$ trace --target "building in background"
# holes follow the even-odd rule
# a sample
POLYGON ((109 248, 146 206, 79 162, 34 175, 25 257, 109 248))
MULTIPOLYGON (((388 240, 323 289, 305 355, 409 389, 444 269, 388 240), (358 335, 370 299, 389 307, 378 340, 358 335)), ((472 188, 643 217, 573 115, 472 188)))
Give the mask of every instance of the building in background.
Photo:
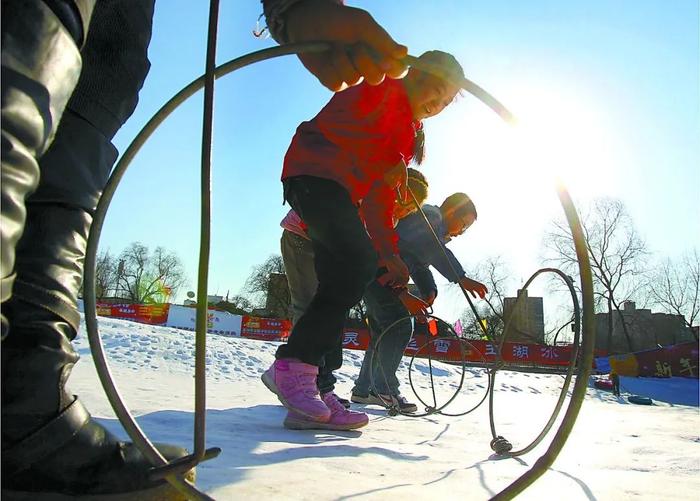
POLYGON ((529 297, 527 290, 517 290, 518 297, 504 297, 503 314, 504 322, 509 325, 506 333, 506 340, 510 342, 523 342, 544 344, 544 330, 543 297, 529 297))
POLYGON ((686 342, 695 340, 692 331, 685 324, 683 316, 664 313, 652 313, 650 309, 637 309, 634 301, 625 301, 620 315, 614 310, 612 315, 613 319, 612 341, 608 347, 608 335, 609 313, 596 313, 596 348, 611 353, 625 353, 644 350, 686 342), (621 323, 623 319, 627 328, 632 346, 630 347, 621 323))
POLYGON ((282 273, 270 273, 268 279, 264 308, 259 308, 253 309, 252 313, 254 316, 279 319, 290 319, 290 297, 286 274, 282 273))
POLYGON ((220 295, 207 295, 207 303, 210 305, 214 305, 223 301, 224 297, 220 295))

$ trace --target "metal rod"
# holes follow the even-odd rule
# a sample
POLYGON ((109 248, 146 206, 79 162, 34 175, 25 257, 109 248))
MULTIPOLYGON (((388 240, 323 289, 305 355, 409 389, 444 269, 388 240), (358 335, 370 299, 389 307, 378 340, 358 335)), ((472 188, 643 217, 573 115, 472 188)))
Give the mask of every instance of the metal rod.
POLYGON ((595 333, 592 276, 586 242, 577 212, 569 194, 564 186, 558 186, 558 192, 559 198, 567 219, 573 238, 579 266, 582 294, 582 329, 583 333, 582 356, 580 361, 576 380, 569 405, 559 428, 548 449, 536 462, 533 467, 503 490, 491 499, 496 501, 512 499, 537 480, 551 466, 566 442, 576 420, 585 396, 593 360, 593 355, 595 343, 595 333))
POLYGON ((210 0, 210 6, 206 61, 204 80, 204 98, 201 155, 201 193, 200 238, 195 335, 195 406, 194 429, 194 456, 197 461, 203 459, 206 452, 205 440, 206 410, 206 343, 208 312, 208 279, 211 235, 211 169, 215 64, 219 6, 219 0, 210 0))
MULTIPOLYGON (((151 464, 157 467, 164 466, 167 462, 141 430, 123 400, 112 376, 103 347, 97 324, 96 305, 95 272, 97 251, 102 230, 107 212, 115 192, 133 159, 144 144, 163 121, 185 101, 203 87, 205 77, 201 76, 186 86, 161 107, 159 111, 150 119, 137 135, 116 164, 97 204, 87 243, 84 273, 84 305, 86 328, 95 368, 106 395, 118 419, 133 442, 151 464)), ((297 47, 274 47, 242 56, 216 68, 214 73, 217 78, 243 67, 266 59, 296 53, 297 47)), ((170 474, 166 479, 191 499, 212 499, 186 481, 170 474)), ((313 43, 306 46, 309 51, 327 50, 328 44, 313 43)))
MULTIPOLYGON (((567 275, 560 270, 553 268, 542 268, 531 275, 522 288, 523 290, 527 290, 531 283, 540 275, 544 273, 555 273, 565 282, 571 294, 574 311, 575 336, 569 364, 563 385, 557 401, 548 421, 542 430, 534 440, 527 446, 519 450, 502 453, 501 455, 513 457, 519 456, 529 452, 537 446, 551 429, 563 405, 575 368, 575 363, 577 359, 579 351, 580 335, 580 308, 573 282, 567 275)), ((492 437, 495 439, 498 435, 495 429, 495 422, 493 409, 494 391, 491 391, 489 402, 489 414, 492 437)), ((508 328, 513 317, 511 316, 505 326, 502 338, 504 340, 508 334, 508 328)), ((518 304, 523 296, 521 294, 513 307, 513 311, 517 310, 518 304)))

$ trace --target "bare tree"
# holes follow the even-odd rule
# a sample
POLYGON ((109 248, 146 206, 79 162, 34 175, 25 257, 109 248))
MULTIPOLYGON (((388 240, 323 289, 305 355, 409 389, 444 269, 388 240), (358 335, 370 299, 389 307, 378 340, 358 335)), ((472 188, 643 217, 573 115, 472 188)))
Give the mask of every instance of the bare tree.
POLYGON ((131 302, 140 303, 139 291, 146 269, 148 261, 148 248, 139 242, 134 242, 120 254, 118 266, 118 286, 121 296, 131 302))
POLYGON ((244 285, 243 291, 252 298, 252 303, 259 307, 265 307, 273 316, 288 318, 289 314, 290 296, 285 273, 284 265, 281 255, 273 254, 268 257, 264 263, 254 266, 244 285))
POLYGON ((228 299, 228 302, 234 305, 234 307, 240 310, 248 312, 252 311, 253 307, 252 303, 245 297, 241 295, 235 295, 228 299))
MULTIPOLYGON (((587 241, 587 245, 594 282, 594 295, 598 309, 602 305, 607 305, 608 319, 607 348, 611 348, 614 322, 613 312, 617 312, 630 352, 634 349, 627 325, 621 312, 621 306, 624 302, 633 298, 643 285, 642 277, 644 262, 647 255, 646 244, 636 231, 633 221, 622 201, 608 198, 594 200, 589 211, 582 219, 582 228, 587 241)), ((548 261, 553 262, 569 275, 578 276, 578 263, 570 230, 567 224, 562 220, 554 220, 550 230, 545 234, 544 245, 549 254, 548 261)))
POLYGON ((465 309, 460 318, 465 334, 471 338, 482 338, 485 330, 490 339, 497 339, 502 335, 504 326, 503 315, 506 291, 511 281, 512 274, 501 256, 493 256, 488 258, 475 269, 469 273, 470 277, 483 283, 489 290, 484 301, 473 300, 477 312, 483 323, 481 327, 474 313, 470 308, 465 309))
POLYGON ((176 294, 177 290, 185 283, 184 269, 177 255, 169 252, 162 247, 157 247, 151 256, 148 247, 138 242, 134 242, 121 253, 117 270, 119 289, 129 301, 136 303, 144 303, 165 302, 170 297, 176 294))
POLYGON ((697 341, 697 336, 692 328, 700 314, 700 256, 696 248, 685 254, 680 260, 674 261, 667 259, 651 270, 648 277, 646 288, 653 303, 665 312, 682 316, 686 325, 691 331, 697 341))
POLYGON ((110 295, 110 291, 112 292, 116 291, 117 285, 117 262, 108 250, 98 253, 95 265, 95 292, 97 300, 110 295))
MULTIPOLYGON (((95 295, 97 300, 107 297, 111 293, 116 294, 117 284, 117 262, 108 250, 98 253, 95 264, 95 295)), ((84 291, 84 282, 80 282, 79 297, 83 297, 84 291)))
POLYGON ((155 249, 151 258, 150 281, 145 286, 145 290, 143 295, 148 301, 151 299, 155 302, 164 302, 167 298, 175 296, 177 292, 186 282, 186 278, 183 266, 179 258, 175 253, 167 251, 165 248, 159 246, 155 249))

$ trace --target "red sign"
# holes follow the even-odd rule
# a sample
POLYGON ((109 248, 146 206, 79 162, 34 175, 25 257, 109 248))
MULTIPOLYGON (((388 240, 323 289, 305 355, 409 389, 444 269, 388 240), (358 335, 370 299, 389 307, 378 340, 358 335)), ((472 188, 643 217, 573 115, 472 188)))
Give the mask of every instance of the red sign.
POLYGON ((118 304, 98 303, 96 306, 97 315, 130 320, 142 323, 157 325, 165 324, 167 320, 170 306, 168 303, 160 304, 118 304))
MULTIPOLYGON (((410 356, 425 357, 429 355, 440 360, 452 362, 459 362, 463 359, 470 362, 492 362, 497 360, 497 344, 487 341, 478 340, 460 341, 454 338, 435 337, 422 335, 415 335, 411 340, 405 351, 405 355, 410 356)), ((550 365, 565 366, 569 364, 572 350, 572 346, 550 346, 535 344, 505 342, 503 347, 502 358, 505 362, 518 364, 535 365, 550 365)), ((344 333, 343 347, 349 349, 366 350, 370 339, 368 330, 346 329, 344 333)))
POLYGON ((639 376, 656 377, 670 377, 675 376, 693 378, 698 378, 699 370, 698 366, 699 354, 697 342, 689 342, 641 352, 637 352, 633 354, 637 360, 639 376))
MULTIPOLYGON (((492 362, 497 360, 497 344, 487 341, 478 340, 460 341, 454 338, 445 338, 416 334, 411 340, 405 351, 406 356, 430 357, 451 362, 459 362, 463 359, 470 362, 492 362)), ((505 342, 501 354, 503 360, 508 363, 531 365, 547 365, 566 366, 570 362, 572 346, 549 346, 534 344, 505 342)), ((101 303, 96 306, 98 315, 130 320, 151 324, 165 324, 168 318, 169 304, 111 304, 101 303)), ((292 326, 291 320, 242 316, 241 336, 251 339, 271 341, 285 341, 289 336, 292 326)), ((658 369, 668 374, 698 377, 698 358, 697 347, 693 350, 690 342, 686 351, 678 352, 662 360, 655 357, 649 364, 650 370, 658 369)), ((370 340, 370 335, 367 329, 345 329, 343 335, 343 349, 366 350, 370 340)))
POLYGON ((284 319, 273 319, 248 316, 242 316, 241 336, 254 339, 273 341, 282 341, 287 339, 292 327, 291 321, 284 319))
POLYGON ((357 350, 366 350, 369 345, 370 337, 369 331, 366 329, 345 329, 343 333, 343 348, 357 350))

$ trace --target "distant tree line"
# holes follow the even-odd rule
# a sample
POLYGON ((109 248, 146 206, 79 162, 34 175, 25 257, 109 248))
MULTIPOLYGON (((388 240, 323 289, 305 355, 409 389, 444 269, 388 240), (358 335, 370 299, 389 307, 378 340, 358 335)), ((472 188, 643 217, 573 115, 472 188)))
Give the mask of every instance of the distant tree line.
MULTIPOLYGON (((653 307, 663 313, 682 316, 686 326, 697 341, 697 336, 692 328, 698 321, 700 312, 700 259, 696 248, 687 249, 679 258, 658 257, 652 254, 636 229, 633 220, 622 201, 610 198, 595 199, 580 215, 583 232, 587 240, 587 247, 592 271, 596 312, 607 313, 607 330, 596 335, 606 337, 605 346, 612 346, 613 329, 615 324, 614 315, 618 316, 629 351, 637 349, 621 310, 625 302, 633 301, 644 306, 653 307)), ((578 263, 570 230, 562 218, 552 222, 544 238, 545 260, 578 279, 578 263)))

